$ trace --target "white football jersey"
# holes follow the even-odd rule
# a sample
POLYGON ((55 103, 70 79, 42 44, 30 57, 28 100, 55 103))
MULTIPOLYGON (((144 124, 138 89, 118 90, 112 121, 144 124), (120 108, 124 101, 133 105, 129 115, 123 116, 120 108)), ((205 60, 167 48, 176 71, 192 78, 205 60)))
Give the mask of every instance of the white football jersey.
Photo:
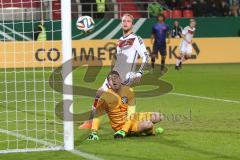
POLYGON ((148 61, 148 58, 149 56, 143 41, 142 38, 132 33, 131 34, 127 36, 123 36, 119 39, 117 47, 117 51, 116 60, 113 70, 117 71, 120 75, 123 84, 128 84, 130 80, 130 79, 135 73, 136 63, 139 55, 142 59, 142 64, 138 72, 143 73, 143 70, 145 65, 148 61))
POLYGON ((191 42, 193 38, 195 30, 195 28, 191 28, 190 26, 186 26, 182 32, 183 35, 185 35, 187 41, 191 42))

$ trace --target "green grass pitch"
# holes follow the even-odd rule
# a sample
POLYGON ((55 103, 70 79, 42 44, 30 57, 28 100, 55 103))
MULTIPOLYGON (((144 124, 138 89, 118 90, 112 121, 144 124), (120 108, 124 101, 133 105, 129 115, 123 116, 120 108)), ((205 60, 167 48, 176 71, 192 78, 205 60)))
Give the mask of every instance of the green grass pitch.
MULTIPOLYGON (((182 71, 175 71, 173 65, 168 65, 169 71, 161 79, 166 81, 173 85, 173 90, 168 94, 162 96, 143 98, 137 98, 137 111, 162 111, 166 116, 165 120, 156 125, 165 129, 164 133, 158 136, 142 137, 133 137, 115 141, 113 138, 113 132, 109 125, 107 118, 103 117, 99 133, 100 141, 83 141, 89 131, 82 131, 78 130, 79 122, 75 122, 75 148, 83 152, 88 153, 106 160, 141 160, 185 160, 189 159, 198 160, 206 159, 227 160, 235 160, 240 159, 240 72, 239 74, 240 64, 204 64, 200 65, 184 65, 182 71)), ((5 78, 4 70, 1 70, 1 82, 3 82, 4 78, 19 81, 17 90, 20 91, 25 89, 29 91, 27 95, 23 93, 8 92, 8 101, 0 104, 0 129, 9 130, 20 130, 19 133, 26 136, 40 139, 59 144, 62 142, 62 122, 53 112, 54 104, 60 101, 61 97, 59 93, 53 94, 48 84, 43 84, 41 80, 49 78, 50 70, 43 75, 41 68, 34 74, 29 69, 24 78, 20 68, 16 76, 10 71, 5 78), (36 79, 40 80, 36 84, 29 82, 27 86, 20 82, 25 79, 32 81, 36 79), (12 102, 15 99, 19 99, 17 110, 15 106, 17 104, 12 102), (36 115, 34 112, 34 106, 38 106, 36 115), (6 103, 7 103, 9 113, 6 115, 6 103), (43 110, 47 108, 50 112, 44 113, 43 110), (54 125, 51 123, 54 119, 57 123, 54 125), (47 92, 41 92, 44 87, 47 92), (46 102, 42 102, 41 99, 46 99, 46 102), (7 123, 6 118, 12 121, 7 123), (21 99, 29 100, 20 102, 21 99), (34 90, 40 91, 34 94, 34 90), (33 102, 36 98, 38 102, 33 102), (53 98, 56 102, 52 102, 53 98), (16 126, 16 118, 18 122, 16 126)), ((66 151, 52 151, 48 152, 17 153, 9 154, 0 154, 0 160, 38 160, 42 159, 53 160, 67 160, 84 159, 84 158, 66 151)), ((86 71, 85 68, 76 69, 73 73, 74 75, 74 84, 94 88, 98 88, 102 83, 110 69, 108 66, 101 69, 101 70, 95 82, 84 82, 83 77, 86 71)), ((8 146, 10 148, 23 147, 27 145, 30 147, 41 147, 33 141, 27 141, 21 138, 16 143, 16 137, 4 133, 0 133, 0 151, 8 146), (11 141, 9 142, 3 141, 7 138, 11 141)), ((89 108, 94 98, 79 95, 74 97, 74 109, 75 113, 86 112, 89 108)), ((12 91, 16 89, 13 83, 6 84, 1 83, 0 88, 1 92, 0 97, 2 101, 6 99, 6 95, 5 90, 12 91)), ((136 87, 136 91, 141 90, 147 90, 155 86, 136 87)))

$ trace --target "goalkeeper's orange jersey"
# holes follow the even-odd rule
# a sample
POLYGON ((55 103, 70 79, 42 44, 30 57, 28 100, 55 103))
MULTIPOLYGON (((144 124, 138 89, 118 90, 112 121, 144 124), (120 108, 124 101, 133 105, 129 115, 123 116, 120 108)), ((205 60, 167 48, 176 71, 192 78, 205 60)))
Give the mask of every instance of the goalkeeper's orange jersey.
MULTIPOLYGON (((108 89, 107 91, 102 94, 99 100, 96 109, 97 107, 97 113, 100 114, 104 111, 106 112, 109 118, 111 125, 112 128, 116 131, 122 129, 122 128, 125 123, 127 119, 127 115, 128 107, 130 106, 134 106, 135 104, 135 98, 134 94, 133 89, 127 86, 122 86, 120 90, 117 93, 112 90, 113 89, 108 89)), ((98 125, 96 129, 95 127, 96 131, 98 129, 98 125)), ((95 125, 93 124, 93 126, 97 126, 95 125)))

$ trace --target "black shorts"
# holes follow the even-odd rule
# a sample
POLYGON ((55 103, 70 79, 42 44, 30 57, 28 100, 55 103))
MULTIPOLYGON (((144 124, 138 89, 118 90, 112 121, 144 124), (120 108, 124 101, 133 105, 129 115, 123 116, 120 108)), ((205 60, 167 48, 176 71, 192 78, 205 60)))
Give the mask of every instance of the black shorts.
POLYGON ((156 53, 157 55, 159 51, 161 56, 166 56, 166 52, 167 54, 166 49, 166 43, 161 43, 163 44, 154 44, 153 47, 153 52, 152 53, 156 55, 156 53))

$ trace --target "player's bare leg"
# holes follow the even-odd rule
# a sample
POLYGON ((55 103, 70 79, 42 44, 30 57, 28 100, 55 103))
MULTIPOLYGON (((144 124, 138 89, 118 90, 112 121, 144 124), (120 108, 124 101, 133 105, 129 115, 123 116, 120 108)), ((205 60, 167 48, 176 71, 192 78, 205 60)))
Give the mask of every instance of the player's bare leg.
POLYGON ((191 56, 190 54, 181 54, 180 57, 177 58, 175 69, 177 70, 181 69, 183 62, 189 59, 191 56))
POLYGON ((152 131, 152 129, 154 125, 152 121, 141 121, 143 122, 139 122, 138 129, 138 131, 139 133, 144 132, 142 133, 149 132, 151 129, 152 131))
POLYGON ((162 56, 161 55, 161 60, 160 73, 163 74, 164 74, 165 69, 165 65, 166 55, 162 56))
POLYGON ((175 68, 177 70, 181 69, 182 62, 184 58, 184 55, 182 54, 181 53, 179 57, 177 57, 175 68))
POLYGON ((151 56, 151 63, 152 71, 153 71, 155 66, 155 62, 156 54, 152 53, 151 56))
POLYGON ((158 112, 153 112, 151 115, 150 121, 154 124, 159 122, 163 120, 164 118, 163 114, 158 112))
POLYGON ((151 116, 149 120, 145 121, 139 122, 138 128, 138 132, 140 133, 142 133, 140 132, 145 133, 149 135, 155 135, 155 131, 154 124, 155 124, 163 120, 164 117, 162 113, 154 112, 150 114, 152 115, 151 116))

